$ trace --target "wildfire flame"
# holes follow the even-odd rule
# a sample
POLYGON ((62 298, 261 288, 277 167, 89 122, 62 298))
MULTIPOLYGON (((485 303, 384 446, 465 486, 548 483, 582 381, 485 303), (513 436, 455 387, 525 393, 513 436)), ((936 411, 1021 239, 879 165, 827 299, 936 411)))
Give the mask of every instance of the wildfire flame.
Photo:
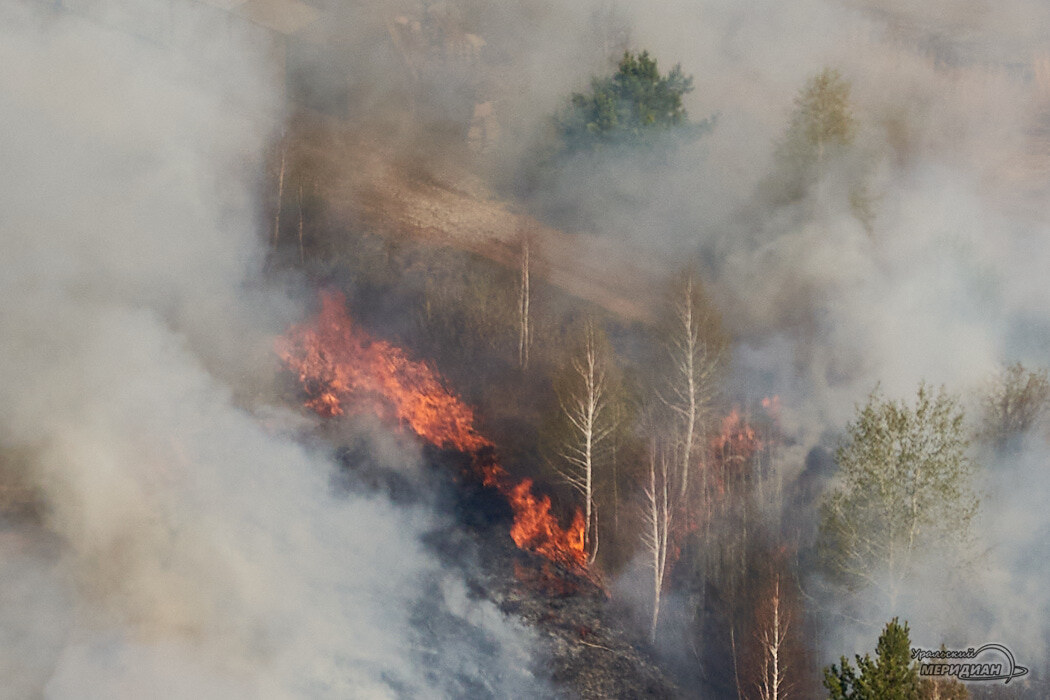
POLYGON ((517 481, 489 457, 495 445, 475 430, 473 409, 446 387, 439 374, 428 363, 411 359, 403 349, 383 340, 372 338, 347 315, 344 296, 336 292, 321 292, 321 310, 315 319, 294 327, 275 344, 278 356, 297 375, 307 396, 306 406, 325 417, 342 415, 350 404, 356 410, 369 409, 408 428, 425 441, 442 448, 456 450, 473 455, 473 468, 482 483, 499 491, 507 500, 515 516, 510 535, 517 546, 569 567, 584 568, 584 518, 578 509, 569 528, 562 528, 551 510, 550 496, 534 494, 531 479, 517 481))
POLYGON ((761 405, 775 425, 779 426, 781 410, 781 403, 779 395, 774 395, 770 397, 764 397, 761 401, 761 405))
POLYGON ((735 406, 722 420, 720 432, 712 438, 710 445, 713 454, 716 460, 724 463, 739 462, 747 462, 762 446, 754 428, 741 414, 735 406))

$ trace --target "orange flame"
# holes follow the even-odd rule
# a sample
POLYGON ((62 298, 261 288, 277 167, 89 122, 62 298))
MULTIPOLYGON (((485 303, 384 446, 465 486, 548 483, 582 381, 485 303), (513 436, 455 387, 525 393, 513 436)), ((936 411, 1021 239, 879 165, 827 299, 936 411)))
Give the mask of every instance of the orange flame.
POLYGON ((723 463, 736 462, 744 462, 751 458, 762 446, 754 428, 740 413, 735 407, 723 418, 720 433, 712 438, 710 446, 715 459, 723 463))
POLYGON ((761 405, 775 425, 779 426, 780 422, 781 407, 781 403, 779 395, 774 395, 765 397, 761 401, 761 405))
POLYGON ((508 500, 515 518, 510 534, 517 546, 567 566, 583 568, 585 560, 583 515, 577 510, 571 525, 564 530, 551 512, 550 496, 534 494, 529 478, 516 483, 501 466, 481 456, 495 446, 475 430, 473 410, 445 386, 438 373, 429 364, 411 359, 403 349, 385 341, 374 339, 355 325, 346 313, 344 296, 334 292, 321 292, 321 310, 314 320, 294 327, 276 343, 277 354, 288 367, 297 373, 308 399, 304 405, 325 417, 342 415, 348 402, 360 409, 365 407, 412 430, 416 435, 434 445, 471 454, 475 470, 482 483, 499 491, 508 500))

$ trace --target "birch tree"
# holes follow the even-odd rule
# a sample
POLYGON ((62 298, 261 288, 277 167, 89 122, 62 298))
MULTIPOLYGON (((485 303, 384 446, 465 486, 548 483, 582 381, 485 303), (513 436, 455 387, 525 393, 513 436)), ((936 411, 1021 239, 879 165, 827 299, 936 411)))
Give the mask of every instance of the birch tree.
POLYGON ((942 390, 934 395, 925 384, 920 384, 914 406, 886 399, 874 391, 853 422, 846 427, 846 439, 836 453, 841 483, 827 495, 822 506, 819 546, 822 557, 831 572, 853 587, 869 586, 885 595, 894 604, 920 552, 956 553, 961 559, 962 548, 969 540, 971 523, 979 503, 971 487, 972 465, 966 453, 967 441, 963 432, 963 414, 955 399, 942 390))
POLYGON ((648 482, 644 490, 644 526, 642 538, 649 560, 652 573, 653 595, 650 629, 650 641, 655 642, 660 610, 661 596, 665 578, 669 546, 672 514, 672 487, 667 457, 658 448, 657 440, 653 437, 650 447, 648 477, 648 482))
POLYGON ((801 174, 816 176, 824 167, 831 149, 846 147, 853 143, 857 127, 850 105, 851 86, 836 69, 825 69, 809 80, 795 100, 795 106, 787 133, 780 148, 779 156, 794 160, 801 174))
MULTIPOLYGON (((686 272, 674 286, 671 301, 672 312, 664 333, 668 365, 663 401, 670 410, 674 427, 674 443, 677 459, 679 497, 685 499, 690 485, 690 472, 703 460, 706 423, 710 420, 712 404, 716 391, 716 379, 721 366, 724 346, 719 320, 707 301, 700 283, 693 272, 686 272)), ((706 472, 701 465, 700 472, 705 481, 701 486, 701 493, 706 495, 706 472)))
POLYGON ((769 600, 768 619, 757 636, 762 657, 761 670, 758 686, 760 700, 785 700, 788 691, 786 647, 788 630, 791 623, 790 617, 781 605, 780 576, 776 575, 769 600))
POLYGON ((849 207, 860 222, 870 231, 874 218, 872 199, 868 191, 869 168, 854 146, 859 126, 852 109, 850 83, 836 69, 826 68, 808 80, 796 98, 788 127, 776 150, 775 170, 772 180, 766 183, 775 204, 785 204, 801 200, 835 171, 835 178, 845 184, 849 207))
POLYGON ((526 233, 521 236, 520 241, 518 310, 519 326, 518 356, 519 368, 526 369, 529 361, 529 352, 531 344, 531 318, 530 314, 531 298, 531 250, 532 244, 531 237, 526 233))
POLYGON ((596 472, 605 455, 604 450, 615 428, 610 402, 609 351, 605 340, 593 323, 587 323, 584 329, 582 341, 579 348, 570 361, 567 382, 568 390, 560 398, 562 417, 568 430, 560 448, 558 470, 562 476, 582 497, 585 516, 585 542, 592 562, 597 552, 597 520, 595 504, 596 472))
POLYGON ((279 239, 280 227, 280 219, 283 202, 284 185, 287 154, 287 142, 282 134, 280 153, 280 163, 278 175, 276 203, 274 217, 274 225, 272 239, 272 246, 274 251, 276 251, 279 239))
POLYGON ((297 226, 298 239, 299 261, 301 266, 305 264, 304 243, 304 223, 303 200, 303 189, 302 178, 299 178, 297 199, 298 213, 298 228, 297 226))

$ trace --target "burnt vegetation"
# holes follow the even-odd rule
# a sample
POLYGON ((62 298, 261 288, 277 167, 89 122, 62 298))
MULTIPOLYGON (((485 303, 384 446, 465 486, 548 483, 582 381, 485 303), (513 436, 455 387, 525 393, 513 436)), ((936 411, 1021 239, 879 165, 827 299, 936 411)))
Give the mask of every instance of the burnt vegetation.
MULTIPOLYGON (((804 457, 782 429, 780 398, 750 394, 731 381, 735 341, 705 280, 715 276, 710 251, 697 249, 657 281, 662 291, 643 301, 643 315, 624 314, 602 294, 582 298, 556 274, 548 244, 528 231, 550 225, 593 231, 588 199, 602 183, 574 191, 584 202, 566 202, 558 184, 584 162, 597 170, 672 157, 675 148, 710 131, 714 120, 689 123, 683 100, 694 84, 679 65, 662 74, 650 53, 626 51, 611 73, 593 77, 588 90, 567 96, 545 140, 519 164, 526 186, 501 190, 521 198, 495 218, 513 234, 481 241, 456 237, 456 209, 493 196, 484 186, 470 191, 486 167, 471 170, 470 119, 427 103, 424 114, 440 113, 441 128, 410 127, 445 144, 427 157, 406 160, 399 142, 384 166, 395 185, 364 184, 331 160, 364 145, 373 126, 335 120, 302 107, 274 150, 268 182, 273 226, 268 273, 300 273, 312 288, 338 288, 355 323, 433 367, 451 391, 474 409, 478 431, 492 441, 503 469, 552 498, 552 515, 565 527, 582 511, 586 575, 512 548, 505 532, 515 516, 498 491, 470 480, 459 485, 454 507, 459 525, 481 538, 487 578, 475 582, 479 593, 545 633, 550 677, 568 696, 794 698, 968 697, 962 686, 921 683, 903 656, 909 629, 892 621, 879 640, 878 660, 857 657, 858 671, 845 660, 821 673, 821 651, 811 641, 836 623, 824 613, 829 598, 864 593, 890 602, 916 583, 917 552, 942 532, 964 540, 980 506, 967 481, 973 471, 961 405, 953 395, 920 386, 915 407, 876 394, 804 457), (446 218, 406 217, 399 208, 406 197, 452 210, 446 218)), ((833 200, 871 234, 877 205, 868 188, 869 164, 856 142, 864 117, 852 103, 850 80, 828 68, 801 85, 780 141, 770 145, 771 172, 758 184, 748 215, 804 217, 833 200)), ((1004 453, 1041 425, 1049 394, 1046 372, 1016 363, 981 389, 976 445, 1004 453)), ((404 494, 411 488, 370 468, 351 444, 341 452, 349 481, 404 494)), ((470 460, 458 452, 429 448, 426 459, 451 475, 468 472, 470 460)), ((435 535, 432 545, 454 560, 458 529, 435 535)), ((404 100, 435 98, 418 85, 404 100)), ((574 251, 572 233, 561 244, 574 251)))
POLYGON ((1045 304, 1050 137, 1050 52, 1029 38, 1050 23, 1017 29, 1020 0, 994 19, 981 3, 813 2, 803 12, 772 1, 742 10, 727 2, 683 2, 665 19, 660 4, 524 0, 21 2, 0 8, 0 56, 0 141, 12 153, 3 211, 5 234, 0 451, 0 631, 15 651, 0 658, 17 695, 59 697, 165 685, 170 694, 270 689, 285 696, 672 698, 915 700, 1050 697, 1050 518, 1050 356, 1045 304), (1008 645, 1026 672, 1002 686, 933 676, 910 649, 1008 645), (676 21, 700 23, 662 43, 676 21))

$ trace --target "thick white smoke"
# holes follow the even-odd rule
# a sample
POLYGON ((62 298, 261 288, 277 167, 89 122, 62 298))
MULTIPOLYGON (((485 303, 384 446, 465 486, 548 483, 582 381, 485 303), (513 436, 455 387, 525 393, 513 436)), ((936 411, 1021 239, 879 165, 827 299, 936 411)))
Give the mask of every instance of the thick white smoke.
MULTIPOLYGON (((14 517, 0 526, 0 695, 15 698, 314 698, 483 696, 517 694, 530 679, 529 635, 487 603, 469 596, 461 576, 444 570, 419 540, 442 521, 428 506, 395 506, 384 497, 333 493, 333 462, 301 445, 279 427, 295 423, 243 394, 257 372, 273 372, 271 340, 296 313, 291 304, 254 286, 262 262, 254 193, 266 141, 281 117, 264 44, 228 28, 197 25, 194 34, 138 37, 71 14, 0 4, 0 150, 5 165, 0 200, 0 451, 8 499, 34 501, 38 517, 14 517)), ((392 451, 409 471, 418 455, 405 448, 392 451)))
MULTIPOLYGON (((262 260, 252 178, 262 149, 280 118, 264 36, 190 18, 136 36, 67 14, 17 10, 8 3, 0 11, 0 150, 5 168, 0 197, 0 469, 42 502, 42 524, 11 523, 0 533, 2 672, 20 696, 313 696, 447 694, 468 676, 490 689, 525 677, 521 631, 469 597, 417 544, 436 517, 424 508, 394 508, 382 498, 330 496, 330 464, 272 428, 285 418, 262 420, 250 379, 273 370, 269 339, 297 316, 293 305, 253 287, 262 260), (417 621, 431 609, 496 643, 491 666, 510 670, 502 681, 479 666, 469 642, 445 645, 435 661, 433 629, 417 621)), ((756 392, 781 394, 785 428, 806 448, 845 424, 877 381, 888 396, 909 396, 921 378, 964 393, 1004 361, 1050 365, 1044 158, 1047 8, 1033 1, 990 4, 877 0, 587 2, 561 6, 522 0, 512 3, 462 2, 468 26, 487 40, 488 85, 477 88, 506 127, 495 161, 514 164, 572 89, 583 89, 623 40, 696 77, 687 105, 694 118, 719 115, 713 132, 654 168, 614 162, 585 185, 567 179, 558 194, 570 202, 587 197, 597 231, 663 253, 705 249, 712 285, 738 338, 737 369, 756 392), (853 86, 859 154, 870 166, 874 224, 866 231, 846 207, 813 200, 772 211, 756 195, 802 84, 825 66, 838 67, 853 86)), ((866 611, 877 625, 895 613, 912 618, 915 640, 1004 641, 1030 663, 1043 655, 1050 600, 1044 595, 1048 522, 1036 496, 1047 493, 1046 450, 1036 439, 1018 460, 985 468, 980 575, 946 593, 937 566, 903 609, 866 611)), ((824 641, 829 656, 870 647, 875 629, 824 641)), ((386 70, 403 87, 405 70, 396 55, 369 68, 369 86, 382 93, 386 70)), ((349 44, 381 23, 329 27, 349 44)), ((382 20, 405 10, 379 0, 361 5, 382 20)), ((141 11, 139 28, 169 15, 141 11)))

